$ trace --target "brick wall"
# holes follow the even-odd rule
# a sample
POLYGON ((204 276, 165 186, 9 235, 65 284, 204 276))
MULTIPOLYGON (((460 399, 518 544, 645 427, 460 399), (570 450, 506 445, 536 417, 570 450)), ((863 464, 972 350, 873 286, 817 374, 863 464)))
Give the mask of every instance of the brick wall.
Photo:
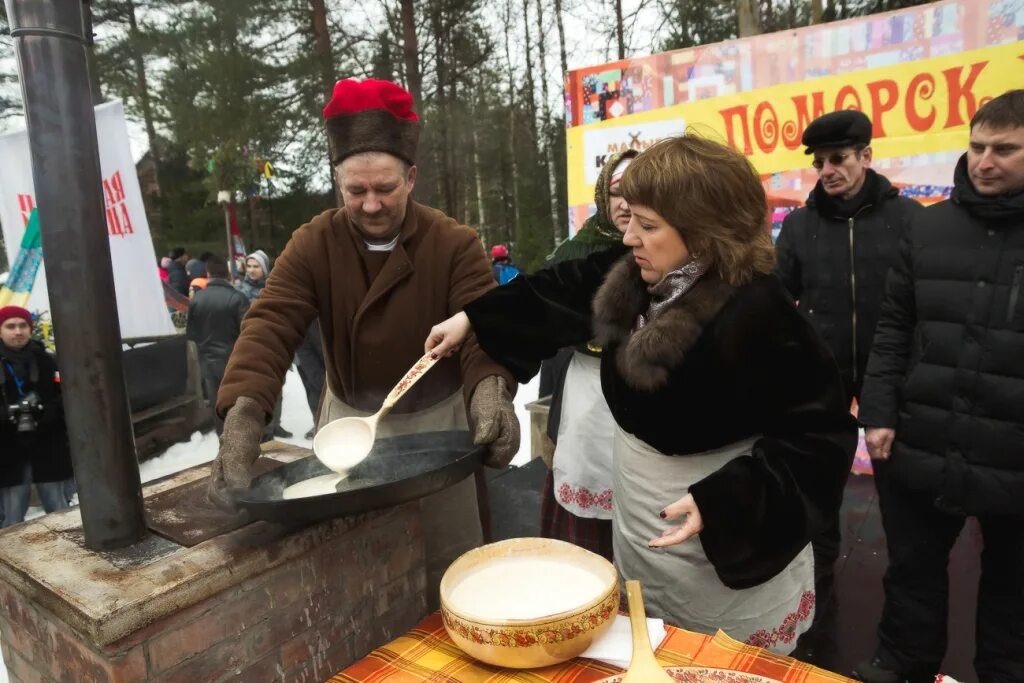
POLYGON ((77 683, 154 681, 192 683, 238 679, 248 681, 322 681, 381 644, 405 632, 426 614, 423 546, 416 502, 379 514, 320 544, 303 554, 151 624, 121 640, 105 647, 97 646, 5 581, 0 581, 0 638, 10 679, 14 683, 65 681, 77 683))

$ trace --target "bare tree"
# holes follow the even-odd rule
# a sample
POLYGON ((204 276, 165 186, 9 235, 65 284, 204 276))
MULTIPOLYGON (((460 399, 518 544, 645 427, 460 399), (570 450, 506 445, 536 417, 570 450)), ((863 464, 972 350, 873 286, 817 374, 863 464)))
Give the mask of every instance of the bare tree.
POLYGON ((563 80, 568 72, 568 67, 564 28, 563 21, 563 13, 562 0, 554 0, 554 9, 558 34, 560 50, 561 70, 561 77, 563 80))
POLYGON ((556 247, 562 240, 561 222, 559 218, 559 208, 555 175, 556 167, 552 142, 548 133, 551 122, 551 112, 548 85, 548 73, 547 69, 544 24, 544 0, 537 0, 537 40, 539 51, 539 65, 541 77, 542 93, 542 113, 541 138, 538 143, 543 145, 545 156, 545 165, 548 179, 549 201, 551 215, 553 240, 556 247))
POLYGON ((512 0, 507 0, 504 27, 504 42, 508 81, 508 114, 509 118, 508 133, 508 146, 511 162, 511 182, 513 214, 513 224, 508 232, 510 236, 518 237, 520 222, 519 185, 519 172, 516 154, 517 149, 515 111, 516 107, 516 95, 513 64, 511 59, 510 30, 512 23, 512 0))
POLYGON ((811 0, 810 5, 810 24, 822 24, 823 12, 822 0, 811 0))
POLYGON ((736 0, 737 4, 737 10, 738 32, 740 37, 746 37, 760 34, 762 32, 760 18, 760 8, 757 0, 736 0))
POLYGON ((613 0, 615 20, 615 31, 617 43, 617 60, 624 60, 626 54, 624 38, 624 25, 622 7, 622 0, 613 0))
POLYGON ((422 102, 422 79, 420 68, 414 4, 413 0, 401 0, 401 11, 404 65, 409 92, 413 95, 415 107, 419 108, 422 102))

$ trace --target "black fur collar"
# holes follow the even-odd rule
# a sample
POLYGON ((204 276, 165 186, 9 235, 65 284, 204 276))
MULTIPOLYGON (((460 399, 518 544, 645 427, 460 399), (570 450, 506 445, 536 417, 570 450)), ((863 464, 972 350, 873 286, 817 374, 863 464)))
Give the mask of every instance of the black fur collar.
POLYGON ((736 289, 711 273, 704 276, 676 302, 639 330, 633 332, 639 314, 647 312, 650 296, 633 257, 630 253, 613 266, 593 301, 595 339, 602 347, 617 342, 616 366, 623 379, 634 389, 650 391, 660 389, 667 384, 671 371, 680 366, 686 355, 736 289))

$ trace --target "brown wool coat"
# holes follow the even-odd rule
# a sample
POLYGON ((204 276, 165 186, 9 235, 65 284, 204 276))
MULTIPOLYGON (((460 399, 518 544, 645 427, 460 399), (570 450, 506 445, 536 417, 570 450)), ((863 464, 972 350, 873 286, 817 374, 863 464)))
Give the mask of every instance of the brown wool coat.
MULTIPOLYGON (((217 397, 217 411, 222 417, 241 395, 256 399, 268 414, 272 413, 288 367, 311 321, 319 316, 323 337, 328 388, 340 399, 359 410, 377 411, 391 388, 423 353, 423 343, 433 325, 462 310, 463 306, 495 286, 486 254, 474 231, 458 223, 441 212, 410 200, 399 241, 377 278, 368 288, 359 251, 366 247, 350 223, 346 209, 329 209, 296 230, 274 267, 260 298, 253 303, 232 353, 217 397)), ((478 381, 490 375, 504 376, 511 390, 517 386, 511 375, 481 351, 474 338, 468 339, 459 355, 441 361, 395 406, 394 413, 415 412, 448 397, 462 384, 467 404, 478 381)))

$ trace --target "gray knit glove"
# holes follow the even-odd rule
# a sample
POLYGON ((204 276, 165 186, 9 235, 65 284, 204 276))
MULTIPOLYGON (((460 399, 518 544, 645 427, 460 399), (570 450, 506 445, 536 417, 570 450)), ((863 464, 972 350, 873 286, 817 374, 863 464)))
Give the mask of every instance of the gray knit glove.
POLYGON ((474 444, 479 445, 489 445, 489 451, 484 461, 487 466, 504 469, 518 452, 520 441, 520 430, 511 395, 507 388, 505 379, 499 376, 488 376, 479 382, 473 392, 470 404, 470 420, 474 433, 474 444))
POLYGON ((255 399, 243 396, 239 398, 226 415, 218 453, 212 467, 208 493, 210 500, 221 508, 234 509, 234 500, 230 490, 244 490, 249 488, 251 481, 250 468, 260 455, 260 443, 266 421, 266 414, 255 399))

